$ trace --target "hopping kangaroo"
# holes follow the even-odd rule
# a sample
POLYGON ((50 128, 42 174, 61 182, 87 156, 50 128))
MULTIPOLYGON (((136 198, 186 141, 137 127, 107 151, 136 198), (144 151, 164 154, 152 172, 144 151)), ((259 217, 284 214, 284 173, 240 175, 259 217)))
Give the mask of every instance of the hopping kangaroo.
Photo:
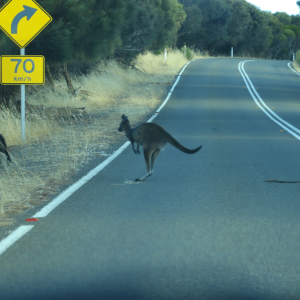
POLYGON ((177 141, 162 127, 154 123, 145 123, 140 125, 135 128, 132 128, 126 115, 122 115, 122 121, 119 126, 118 131, 125 131, 126 136, 130 141, 132 145, 133 150, 135 154, 140 154, 139 145, 143 147, 144 156, 147 170, 147 174, 139 179, 136 179, 136 181, 143 181, 148 177, 152 175, 154 163, 160 151, 164 149, 167 143, 169 143, 178 149, 185 153, 189 154, 193 154, 199 151, 202 146, 192 150, 188 149, 183 146, 177 141), (134 146, 134 142, 137 143, 137 150, 135 150, 134 146))
POLYGON ((6 156, 8 161, 12 162, 9 154, 7 150, 7 147, 6 142, 3 136, 3 135, 0 134, 0 152, 4 153, 6 156))

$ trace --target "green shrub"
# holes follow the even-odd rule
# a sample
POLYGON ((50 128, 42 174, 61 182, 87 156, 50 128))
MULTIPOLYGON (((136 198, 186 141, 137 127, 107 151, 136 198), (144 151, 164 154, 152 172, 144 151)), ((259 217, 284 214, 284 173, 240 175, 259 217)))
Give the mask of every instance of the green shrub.
POLYGON ((181 51, 183 54, 187 59, 188 60, 192 60, 194 55, 193 51, 188 47, 186 47, 186 50, 184 46, 183 48, 182 46, 181 51))
POLYGON ((297 49, 296 56, 296 60, 299 65, 300 65, 300 48, 298 51, 297 49))
POLYGON ((191 49, 187 47, 186 50, 186 57, 188 60, 192 60, 193 58, 193 53, 191 49))

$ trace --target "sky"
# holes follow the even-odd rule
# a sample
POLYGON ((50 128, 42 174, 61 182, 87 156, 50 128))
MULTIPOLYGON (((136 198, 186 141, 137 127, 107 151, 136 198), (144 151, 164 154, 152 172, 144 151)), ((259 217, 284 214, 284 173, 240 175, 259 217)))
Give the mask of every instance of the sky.
POLYGON ((296 4, 297 0, 248 0, 246 1, 255 5, 264 11, 270 11, 273 13, 277 12, 277 11, 281 12, 285 12, 290 15, 294 14, 299 14, 299 8, 296 4))

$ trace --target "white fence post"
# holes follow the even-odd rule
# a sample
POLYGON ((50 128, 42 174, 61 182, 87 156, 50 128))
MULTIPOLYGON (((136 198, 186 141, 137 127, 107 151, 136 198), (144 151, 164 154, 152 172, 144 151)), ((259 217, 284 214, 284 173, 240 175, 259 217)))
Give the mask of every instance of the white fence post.
POLYGON ((295 53, 293 53, 293 62, 295 59, 295 53))
POLYGON ((233 47, 231 47, 231 58, 233 58, 233 47))
MULTIPOLYGON (((21 139, 22 143, 24 143, 26 139, 25 136, 25 85, 21 85, 21 139)), ((20 51, 20 56, 25 55, 25 48, 21 48, 20 51)))
POLYGON ((164 50, 165 63, 166 63, 167 57, 167 49, 164 50))

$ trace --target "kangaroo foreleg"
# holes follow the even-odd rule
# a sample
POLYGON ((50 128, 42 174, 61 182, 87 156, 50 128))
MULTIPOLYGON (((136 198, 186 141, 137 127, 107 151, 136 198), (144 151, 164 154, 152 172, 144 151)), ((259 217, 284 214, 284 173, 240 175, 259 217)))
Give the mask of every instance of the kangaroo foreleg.
POLYGON ((139 155, 139 151, 137 146, 137 151, 135 150, 134 145, 134 140, 132 139, 130 139, 130 141, 132 145, 133 152, 136 154, 138 153, 139 155))

